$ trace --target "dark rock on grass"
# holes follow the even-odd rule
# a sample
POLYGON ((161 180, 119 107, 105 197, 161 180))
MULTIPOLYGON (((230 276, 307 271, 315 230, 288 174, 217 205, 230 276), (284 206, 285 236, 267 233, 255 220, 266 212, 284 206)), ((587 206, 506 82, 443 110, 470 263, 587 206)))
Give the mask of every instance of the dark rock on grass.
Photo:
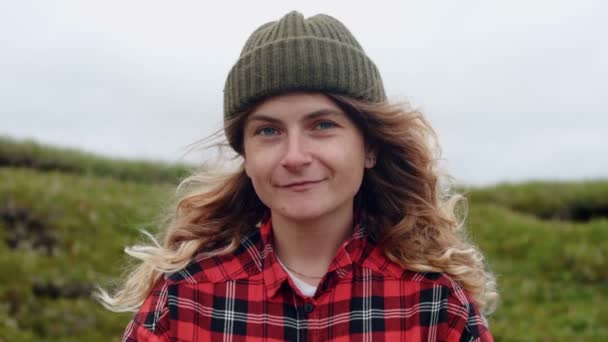
POLYGON ((73 283, 64 284, 56 282, 48 282, 44 283, 40 282, 35 282, 32 286, 32 292, 35 297, 44 297, 54 299, 64 298, 68 299, 72 299, 84 297, 90 297, 94 287, 89 284, 73 283))
POLYGON ((22 248, 42 251, 51 256, 58 245, 57 233, 42 220, 34 216, 31 212, 24 208, 6 207, 0 209, 0 218, 8 231, 8 235, 5 239, 5 243, 9 248, 14 249, 22 248))

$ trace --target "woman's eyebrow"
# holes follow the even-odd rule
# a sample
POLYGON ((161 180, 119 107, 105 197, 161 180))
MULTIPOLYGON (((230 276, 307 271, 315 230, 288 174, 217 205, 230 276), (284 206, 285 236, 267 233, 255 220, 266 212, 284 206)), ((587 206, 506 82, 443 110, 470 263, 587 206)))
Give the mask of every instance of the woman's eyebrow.
MULTIPOLYGON (((341 116, 345 114, 341 111, 334 109, 326 108, 316 110, 312 112, 305 115, 301 120, 310 120, 325 116, 334 115, 341 116)), ((282 121, 272 116, 261 113, 255 113, 248 118, 247 122, 255 121, 259 121, 276 123, 280 123, 282 121)))
POLYGON ((279 123, 282 121, 278 119, 268 115, 256 113, 247 118, 246 122, 249 123, 253 121, 259 121, 266 122, 279 123))
POLYGON ((326 108, 328 109, 321 109, 310 113, 303 117, 303 120, 309 120, 314 119, 325 116, 330 116, 334 115, 337 116, 341 116, 345 114, 341 111, 334 109, 330 109, 326 108))

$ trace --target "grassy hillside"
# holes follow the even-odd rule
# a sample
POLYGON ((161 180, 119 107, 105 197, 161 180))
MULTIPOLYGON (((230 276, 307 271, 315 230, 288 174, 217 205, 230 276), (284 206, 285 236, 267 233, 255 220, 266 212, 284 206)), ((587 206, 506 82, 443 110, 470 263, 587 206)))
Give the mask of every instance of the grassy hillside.
MULTIPOLYGON (((156 223, 171 196, 179 179, 189 172, 187 167, 104 159, 100 157, 5 138, 0 140, 0 325, 0 341, 118 341, 131 314, 109 313, 90 298, 91 286, 118 278, 129 260, 122 251, 123 247, 142 239, 138 229, 143 228, 154 231, 156 223)), ((468 223, 470 235, 486 254, 491 267, 497 273, 502 302, 490 321, 492 331, 497 341, 554 341, 569 340, 608 341, 608 221, 606 213, 608 206, 608 180, 577 183, 546 183, 540 182, 465 189, 470 199, 468 223)))
POLYGON ((184 165, 169 165, 158 162, 142 161, 132 161, 117 159, 102 158, 93 154, 72 149, 58 148, 43 145, 31 140, 18 141, 7 137, 0 136, 0 167, 18 167, 29 168, 44 171, 58 171, 64 173, 95 177, 110 177, 117 180, 150 183, 161 183, 172 182, 190 173, 190 168, 184 165))

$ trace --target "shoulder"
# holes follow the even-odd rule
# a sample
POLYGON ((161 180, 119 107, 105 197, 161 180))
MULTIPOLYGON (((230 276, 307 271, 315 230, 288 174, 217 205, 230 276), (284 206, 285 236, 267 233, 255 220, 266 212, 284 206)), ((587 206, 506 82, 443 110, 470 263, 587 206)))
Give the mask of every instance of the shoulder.
POLYGON ((407 307, 411 308, 410 313, 416 319, 414 324, 436 332, 437 336, 442 336, 449 341, 493 341, 492 337, 488 329, 487 321, 481 313, 473 298, 460 283, 447 273, 441 272, 419 272, 405 268, 389 260, 378 249, 374 249, 364 263, 362 267, 369 268, 384 282, 384 291, 392 296, 399 296, 401 300, 407 307))
POLYGON ((155 283, 142 304, 125 329, 122 340, 127 342, 136 341, 169 341, 169 309, 167 305, 168 288, 166 280, 162 277, 155 283))
POLYGON ((123 341, 167 341, 170 327, 170 309, 175 310, 177 299, 185 301, 193 300, 193 292, 187 290, 195 288, 203 289, 207 286, 212 286, 217 283, 250 277, 259 273, 260 264, 263 257, 259 248, 259 235, 254 232, 242 239, 238 248, 232 252, 220 255, 213 251, 201 252, 194 256, 186 266, 176 271, 165 273, 155 282, 145 299, 127 326, 123 336, 123 341))
POLYGON ((384 254, 379 246, 374 246, 365 259, 362 265, 363 268, 368 268, 386 281, 391 281, 399 287, 406 287, 408 291, 404 292, 422 296, 421 300, 431 300, 436 297, 439 292, 443 298, 449 298, 455 303, 460 306, 467 307, 472 304, 471 298, 460 284, 452 278, 449 274, 442 272, 423 272, 411 270, 388 259, 384 254))
POLYGON ((186 266, 176 271, 165 274, 164 278, 169 285, 184 284, 217 283, 246 278, 260 273, 262 266, 261 264, 264 257, 264 252, 259 232, 256 230, 241 239, 238 247, 234 250, 227 253, 220 253, 221 249, 217 249, 213 251, 202 251, 196 254, 186 266))
POLYGON ((417 284, 421 291, 426 291, 434 289, 439 290, 447 296, 452 297, 454 301, 460 305, 466 306, 471 304, 471 299, 470 297, 463 287, 448 274, 441 272, 419 272, 405 269, 401 276, 401 281, 417 284))
POLYGON ((493 339, 488 329, 488 323, 470 294, 456 281, 449 274, 437 272, 417 272, 405 270, 401 278, 407 282, 413 282, 420 285, 414 287, 418 289, 416 296, 419 303, 421 314, 426 312, 426 319, 432 320, 421 324, 437 325, 445 335, 447 340, 484 341, 492 341, 493 339))

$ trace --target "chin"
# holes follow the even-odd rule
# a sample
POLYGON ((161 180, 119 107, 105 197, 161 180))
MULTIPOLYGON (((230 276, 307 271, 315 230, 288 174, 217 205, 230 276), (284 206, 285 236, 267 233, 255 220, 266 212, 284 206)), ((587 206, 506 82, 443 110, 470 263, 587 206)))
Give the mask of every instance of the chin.
POLYGON ((293 206, 278 208, 276 210, 272 210, 274 213, 282 216, 287 219, 297 221, 305 221, 314 220, 318 218, 327 214, 327 210, 322 209, 317 206, 310 207, 293 205, 293 206))

